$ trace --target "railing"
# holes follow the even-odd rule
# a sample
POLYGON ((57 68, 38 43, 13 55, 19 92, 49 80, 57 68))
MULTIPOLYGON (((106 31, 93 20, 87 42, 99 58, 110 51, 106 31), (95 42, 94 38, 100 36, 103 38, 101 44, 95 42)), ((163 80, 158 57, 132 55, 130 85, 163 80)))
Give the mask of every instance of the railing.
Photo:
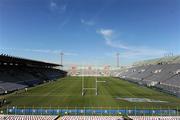
POLYGON ((4 108, 1 110, 1 114, 5 114, 20 115, 132 115, 139 116, 137 115, 143 116, 150 115, 155 116, 153 115, 160 116, 179 116, 180 110, 176 109, 177 110, 173 109, 116 109, 112 108, 114 109, 94 108, 96 109, 88 107, 80 108, 67 108, 69 107, 63 108, 29 108, 23 107, 25 108, 11 107, 6 107, 8 108, 4 108))

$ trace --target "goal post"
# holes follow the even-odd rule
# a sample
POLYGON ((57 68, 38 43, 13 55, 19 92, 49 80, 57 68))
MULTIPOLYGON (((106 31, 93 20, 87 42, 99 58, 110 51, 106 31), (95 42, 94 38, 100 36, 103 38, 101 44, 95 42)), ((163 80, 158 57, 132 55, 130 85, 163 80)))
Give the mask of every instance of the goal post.
MULTIPOLYGON (((92 87, 93 86, 89 87, 85 86, 85 78, 84 80, 85 76, 89 76, 84 74, 87 74, 83 71, 87 69, 85 68, 87 67, 82 66, 81 71, 82 69, 81 74, 82 72, 81 78, 82 76, 82 94, 81 92, 82 96, 84 96, 86 91, 89 90, 94 90, 95 92, 96 97, 98 94, 98 83, 103 83, 107 81, 98 81, 98 69, 96 66, 95 80, 95 84, 94 85, 96 86, 92 87)), ((89 68, 90 67, 87 68, 88 70, 89 68)), ((87 73, 89 73, 88 71, 87 73)))
POLYGON ((95 95, 97 95, 97 81, 96 83, 97 79, 96 79, 95 83, 95 87, 89 87, 85 86, 85 81, 84 77, 87 76, 88 76, 89 73, 92 73, 88 71, 89 69, 89 67, 87 68, 87 72, 88 70, 87 74, 86 76, 84 71, 85 69, 86 71, 86 67, 82 66, 82 70, 81 68, 82 72, 81 70, 82 76, 81 74, 82 80, 82 94, 81 92, 82 96, 84 96, 86 91, 89 90, 94 90, 95 91, 95 95))

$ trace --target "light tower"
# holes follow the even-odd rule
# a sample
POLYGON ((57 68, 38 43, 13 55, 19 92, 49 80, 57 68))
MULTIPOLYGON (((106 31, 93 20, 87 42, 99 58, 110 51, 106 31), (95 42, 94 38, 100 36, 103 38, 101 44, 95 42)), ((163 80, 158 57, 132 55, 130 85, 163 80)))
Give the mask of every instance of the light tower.
POLYGON ((117 67, 119 67, 119 53, 116 54, 117 58, 117 67))
POLYGON ((62 52, 60 53, 61 57, 61 64, 63 68, 63 57, 64 53, 62 52))

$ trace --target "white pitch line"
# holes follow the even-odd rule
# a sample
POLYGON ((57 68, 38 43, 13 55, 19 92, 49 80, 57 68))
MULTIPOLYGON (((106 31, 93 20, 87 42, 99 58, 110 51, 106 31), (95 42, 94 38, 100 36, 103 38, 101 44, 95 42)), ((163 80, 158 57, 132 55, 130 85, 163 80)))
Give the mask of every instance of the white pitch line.
POLYGON ((95 81, 98 82, 107 82, 105 81, 95 81))

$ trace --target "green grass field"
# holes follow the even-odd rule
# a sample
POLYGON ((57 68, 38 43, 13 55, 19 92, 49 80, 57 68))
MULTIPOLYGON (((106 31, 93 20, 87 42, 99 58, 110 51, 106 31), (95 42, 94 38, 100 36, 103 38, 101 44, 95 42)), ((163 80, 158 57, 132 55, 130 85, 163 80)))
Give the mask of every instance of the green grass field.
MULTIPOLYGON (((98 77, 98 80, 106 81, 106 83, 98 83, 98 96, 95 95, 95 91, 93 90, 87 90, 84 96, 81 95, 81 91, 82 79, 81 77, 67 77, 65 78, 59 79, 59 80, 47 83, 31 88, 30 87, 26 93, 24 90, 22 90, 16 93, 9 94, 6 98, 8 102, 8 106, 31 107, 70 107, 76 108, 85 107, 94 107, 103 109, 104 108, 134 108, 136 105, 136 108, 147 109, 158 108, 156 109, 162 108, 160 109, 167 108, 172 108, 176 109, 178 106, 180 109, 180 99, 177 98, 173 96, 150 89, 145 87, 139 86, 135 84, 116 78, 108 77, 98 77), (132 98, 148 98, 152 99, 157 100, 167 101, 167 103, 163 103, 137 102, 139 103, 124 101, 126 100, 120 100, 116 99, 117 97, 132 98)), ((87 87, 93 87, 95 84, 95 77, 85 77, 84 79, 86 88, 87 87)))

